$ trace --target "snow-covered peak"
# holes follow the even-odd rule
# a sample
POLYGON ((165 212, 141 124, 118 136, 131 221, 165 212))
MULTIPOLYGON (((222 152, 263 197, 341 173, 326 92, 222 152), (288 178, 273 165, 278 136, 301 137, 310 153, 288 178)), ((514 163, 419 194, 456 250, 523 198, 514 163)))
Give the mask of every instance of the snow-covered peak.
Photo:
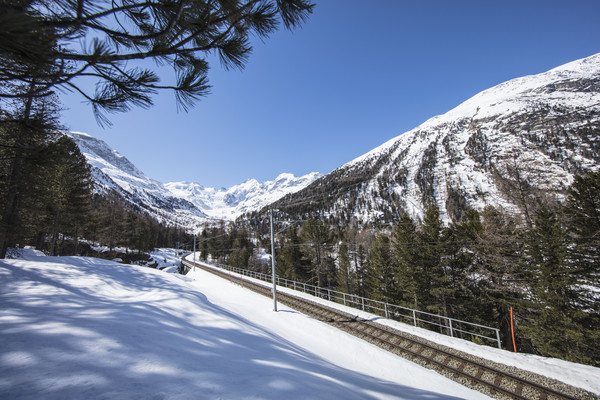
POLYGON ((567 103, 572 107, 587 107, 600 104, 600 96, 598 88, 591 87, 582 90, 580 85, 571 85, 575 82, 598 80, 600 73, 600 53, 592 56, 567 63, 540 74, 520 77, 502 83, 478 93, 444 114, 432 117, 419 126, 388 141, 367 153, 347 163, 344 167, 361 163, 367 160, 376 158, 402 142, 406 143, 411 141, 414 135, 424 131, 439 130, 443 125, 455 123, 462 120, 470 120, 475 121, 492 118, 502 115, 527 112, 544 105, 549 107, 567 103))
POLYGON ((165 185, 171 193, 178 197, 183 197, 192 196, 199 193, 207 189, 205 187, 199 184, 194 182, 181 181, 179 182, 170 182, 165 185))
MULTIPOLYGON (((569 63, 540 74, 526 76, 505 82, 477 94, 446 113, 432 118, 333 171, 321 179, 321 185, 335 192, 312 212, 345 220, 370 221, 390 220, 404 212, 419 220, 429 206, 435 205, 446 223, 459 217, 466 208, 481 210, 490 204, 514 213, 523 212, 525 200, 514 195, 515 188, 524 181, 531 190, 530 197, 543 192, 560 201, 575 175, 600 169, 600 137, 600 53, 593 56, 569 63), (356 188, 351 193, 338 183, 351 176, 356 188)), ((293 200, 315 195, 315 190, 299 193, 293 200)))
POLYGON ((255 179, 250 179, 240 184, 227 188, 217 188, 204 187, 196 183, 178 182, 171 182, 164 185, 175 196, 185 199, 204 211, 209 216, 219 219, 232 220, 245 213, 258 210, 278 200, 288 194, 296 192, 306 187, 322 175, 317 172, 313 172, 300 177, 287 173, 282 173, 273 180, 260 183, 255 179))
POLYGON ((435 117, 424 123, 421 127, 425 127, 435 124, 439 124, 460 118, 475 118, 479 119, 491 117, 509 112, 522 110, 536 102, 541 102, 552 105, 556 101, 564 102, 566 96, 572 104, 584 106, 589 105, 590 96, 598 96, 592 91, 575 90, 567 84, 571 82, 597 78, 600 70, 600 53, 593 56, 574 61, 552 69, 544 73, 521 77, 507 81, 477 94, 443 115, 435 117))
POLYGON ((288 194, 303 189, 322 175, 316 172, 299 177, 283 172, 274 180, 261 183, 254 178, 229 188, 210 188, 194 182, 172 182, 163 184, 148 177, 126 158, 103 141, 82 132, 69 132, 64 133, 74 140, 90 164, 97 191, 103 192, 115 191, 136 208, 143 210, 161 220, 188 227, 193 230, 208 219, 232 220, 244 213, 257 210, 275 201, 288 194))
POLYGON ((86 133, 72 131, 65 134, 72 138, 78 145, 81 151, 86 157, 89 164, 93 167, 97 167, 103 170, 111 168, 116 171, 118 170, 139 179, 150 181, 150 179, 132 163, 128 159, 112 148, 105 142, 86 133))

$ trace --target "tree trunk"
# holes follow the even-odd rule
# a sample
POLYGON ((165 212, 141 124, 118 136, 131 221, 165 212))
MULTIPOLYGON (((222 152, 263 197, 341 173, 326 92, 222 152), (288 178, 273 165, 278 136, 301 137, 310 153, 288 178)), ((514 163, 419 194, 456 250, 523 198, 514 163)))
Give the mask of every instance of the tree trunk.
MULTIPOLYGON (((19 193, 19 188, 21 184, 21 179, 24 154, 24 146, 17 144, 15 152, 15 158, 12 167, 10 181, 8 188, 7 200, 2 218, 2 226, 0 234, 0 259, 4 259, 8 250, 8 246, 12 244, 13 237, 17 220, 19 193)), ((28 135, 27 128, 30 117, 33 100, 33 97, 28 97, 26 101, 22 122, 24 129, 23 135, 28 135)), ((23 138, 20 138, 17 143, 22 142, 23 138)), ((33 88, 35 84, 32 82, 31 87, 33 88)))
POLYGON ((10 182, 8 188, 7 199, 2 217, 2 231, 0 235, 0 259, 4 259, 6 255, 9 246, 15 244, 10 242, 12 241, 17 221, 18 199, 18 190, 20 183, 20 178, 23 161, 23 149, 17 148, 11 171, 10 182))
POLYGON ((54 257, 58 255, 57 249, 58 235, 59 216, 59 212, 58 210, 55 212, 55 216, 53 224, 53 228, 51 246, 50 255, 51 253, 54 257))
POLYGON ((514 348, 512 340, 512 336, 510 320, 510 314, 506 306, 500 304, 496 306, 497 311, 499 314, 500 327, 501 335, 501 339, 504 344, 509 351, 514 352, 514 348))

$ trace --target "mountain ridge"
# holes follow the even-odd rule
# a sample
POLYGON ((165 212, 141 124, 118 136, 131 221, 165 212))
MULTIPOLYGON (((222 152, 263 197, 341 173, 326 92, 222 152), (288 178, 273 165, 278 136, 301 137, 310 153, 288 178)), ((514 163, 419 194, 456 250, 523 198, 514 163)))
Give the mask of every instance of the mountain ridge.
POLYGON ((165 223, 178 225, 193 231, 200 229, 204 224, 220 220, 232 220, 242 213, 259 209, 285 195, 304 187, 321 175, 315 172, 299 177, 284 172, 274 180, 261 183, 254 179, 250 179, 243 183, 227 189, 207 188, 195 182, 171 182, 164 184, 148 177, 124 156, 103 141, 83 132, 72 131, 64 133, 76 142, 91 168, 96 191, 100 193, 115 192, 135 209, 146 213, 165 223))
POLYGON ((214 219, 233 220, 241 216, 250 216, 266 207, 276 207, 298 218, 329 218, 338 223, 390 221, 405 212, 415 219, 421 219, 427 207, 435 205, 446 223, 458 218, 467 207, 479 210, 490 204, 512 213, 519 213, 542 192, 560 200, 575 174, 597 169, 600 161, 600 53, 565 64, 539 74, 512 79, 478 93, 445 113, 431 118, 414 128, 393 138, 325 175, 313 173, 300 177, 284 173, 273 180, 261 183, 253 178, 230 188, 208 188, 193 182, 171 182, 163 184, 147 177, 124 157, 106 145, 90 146, 95 139, 86 134, 72 133, 90 163, 95 179, 101 186, 115 189, 131 202, 166 220, 186 226, 193 220, 195 226, 214 219))
POLYGON ((169 182, 164 185, 173 195, 187 200, 198 207, 203 208, 208 215, 213 218, 230 220, 244 213, 262 208, 291 192, 300 190, 321 176, 319 172, 312 172, 303 176, 299 177, 289 173, 282 173, 273 180, 260 183, 255 179, 249 179, 242 183, 228 188, 208 188, 195 183, 179 182, 169 182))
POLYGON ((390 140, 334 170, 305 189, 278 201, 275 206, 299 218, 306 218, 317 215, 332 218, 340 223, 389 221, 406 211, 414 219, 421 219, 427 206, 436 205, 446 223, 458 218, 465 208, 481 209, 487 205, 494 205, 514 213, 522 211, 524 199, 515 199, 514 186, 523 183, 531 193, 526 194, 533 200, 536 191, 550 193, 559 198, 573 179, 574 174, 597 168, 600 160, 600 53, 562 65, 540 74, 522 77, 507 81, 478 93, 442 115, 434 116, 418 126, 390 140))

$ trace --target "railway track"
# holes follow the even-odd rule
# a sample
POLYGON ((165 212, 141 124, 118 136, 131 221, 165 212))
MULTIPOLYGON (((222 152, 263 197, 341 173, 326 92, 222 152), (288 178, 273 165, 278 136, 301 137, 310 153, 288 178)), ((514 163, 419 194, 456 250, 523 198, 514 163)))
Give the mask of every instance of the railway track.
MULTIPOLYGON (((306 299, 278 291, 277 296, 279 302, 316 319, 333 325, 344 331, 361 338, 382 348, 435 371, 466 386, 498 399, 559 400, 578 400, 599 399, 596 395, 555 380, 525 371, 481 359, 473 356, 376 323, 306 299)), ((243 280, 244 287, 268 297, 272 296, 272 287, 255 283, 249 280, 243 280)), ((200 268, 226 279, 231 279, 230 273, 222 270, 184 260, 184 266, 200 268)))

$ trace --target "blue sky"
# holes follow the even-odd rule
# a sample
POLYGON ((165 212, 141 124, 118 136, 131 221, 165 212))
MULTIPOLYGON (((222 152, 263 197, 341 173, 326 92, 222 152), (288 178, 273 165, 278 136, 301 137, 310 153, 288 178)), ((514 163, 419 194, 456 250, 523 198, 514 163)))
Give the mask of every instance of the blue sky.
POLYGON ((559 65, 600 52, 600 0, 506 0, 502 1, 432 0, 315 0, 317 7, 307 23, 293 33, 282 29, 265 41, 255 40, 253 53, 244 71, 226 71, 216 62, 211 63, 211 94, 204 98, 188 113, 177 111, 173 93, 162 92, 154 98, 155 105, 147 110, 135 109, 127 113, 109 115, 113 127, 105 128, 98 126, 89 107, 75 94, 61 96, 64 107, 62 122, 70 130, 86 132, 105 141, 129 159, 150 177, 159 181, 193 181, 210 187, 228 187, 252 178, 262 181, 274 179, 279 173, 288 172, 301 175, 314 171, 326 173, 435 116, 444 113, 482 90, 516 77, 544 72, 559 65))

